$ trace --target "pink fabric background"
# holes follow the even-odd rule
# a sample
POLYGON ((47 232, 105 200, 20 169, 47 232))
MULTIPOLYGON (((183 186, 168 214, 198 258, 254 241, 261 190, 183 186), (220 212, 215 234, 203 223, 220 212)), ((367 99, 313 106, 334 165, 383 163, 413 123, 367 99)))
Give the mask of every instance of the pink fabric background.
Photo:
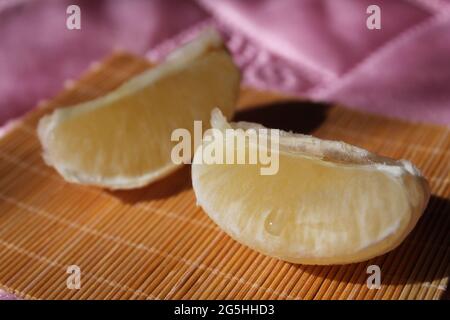
POLYGON ((153 58, 160 58, 172 48, 191 37, 200 29, 209 24, 216 25, 227 37, 235 58, 243 69, 245 82, 256 87, 274 89, 320 101, 335 101, 351 107, 417 121, 429 121, 446 125, 450 124, 450 0, 289 0, 279 1, 259 0, 247 1, 231 0, 213 1, 153 0, 74 1, 48 0, 35 1, 17 0, 0 0, 0 125, 34 107, 39 100, 51 98, 62 87, 65 80, 75 78, 88 67, 91 62, 101 59, 116 47, 153 58), (69 4, 79 4, 82 12, 82 30, 65 29, 66 9, 69 4), (379 4, 382 12, 382 30, 368 30, 366 26, 366 9, 369 4, 379 4))
POLYGON ((319 101, 339 102, 350 107, 416 121, 432 122, 445 125, 450 125, 450 0, 291 0, 275 1, 201 0, 195 1, 173 0, 121 0, 77 1, 45 0, 37 1, 15 0, 0 0, 0 125, 20 116, 35 106, 40 100, 50 98, 62 88, 65 81, 79 76, 92 62, 100 59, 117 47, 157 60, 179 44, 188 40, 204 27, 212 24, 223 33, 234 56, 243 71, 245 83, 259 88, 277 90, 319 101), (67 30, 65 26, 66 9, 69 4, 78 4, 81 8, 81 30, 67 30), (366 7, 374 3, 381 7, 382 30, 368 30, 366 26, 366 7))

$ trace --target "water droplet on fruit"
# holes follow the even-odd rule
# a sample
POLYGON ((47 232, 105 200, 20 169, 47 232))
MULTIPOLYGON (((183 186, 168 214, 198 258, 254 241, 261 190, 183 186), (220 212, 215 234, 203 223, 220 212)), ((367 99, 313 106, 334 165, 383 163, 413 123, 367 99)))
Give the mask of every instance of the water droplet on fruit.
POLYGON ((280 213, 276 211, 271 211, 267 216, 265 220, 265 224, 264 226, 266 231, 269 233, 274 236, 280 236, 281 233, 284 225, 281 220, 282 218, 280 213))

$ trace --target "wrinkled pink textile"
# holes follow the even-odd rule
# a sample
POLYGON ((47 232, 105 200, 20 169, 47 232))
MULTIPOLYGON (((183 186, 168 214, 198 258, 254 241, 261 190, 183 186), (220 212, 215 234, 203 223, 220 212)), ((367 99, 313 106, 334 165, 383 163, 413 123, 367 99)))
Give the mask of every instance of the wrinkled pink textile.
POLYGON ((259 88, 279 90, 319 101, 339 102, 350 107, 416 121, 427 121, 448 125, 450 121, 450 0, 444 0, 294 0, 272 1, 266 0, 248 1, 230 0, 222 1, 200 0, 196 1, 168 0, 63 1, 57 0, 28 1, 24 0, 0 0, 0 124, 19 116, 36 105, 39 100, 50 98, 62 87, 65 80, 75 78, 93 62, 108 54, 114 48, 122 48, 135 53, 160 58, 171 49, 190 38, 207 25, 216 25, 227 37, 228 43, 244 73, 244 82, 259 88), (79 4, 82 15, 82 30, 69 30, 65 27, 66 9, 69 4, 79 4), (366 26, 367 6, 375 3, 381 7, 382 30, 369 30, 366 26))
POLYGON ((148 1, 144 0, 80 1, 42 0, 44 1, 6 1, 4 7, 0 6, 0 124, 11 118, 19 116, 36 105, 39 100, 50 98, 61 89, 65 80, 76 77, 88 67, 91 62, 98 60, 110 53, 113 48, 122 48, 138 54, 144 54, 148 49, 163 40, 176 34, 192 24, 206 18, 206 14, 192 2, 168 0, 148 1), (78 4, 81 9, 81 30, 67 30, 66 25, 66 8, 71 4, 78 4), (174 6, 184 14, 173 16, 174 6))
MULTIPOLYGON (((120 48, 158 60, 175 47, 195 36, 201 29, 212 25, 223 33, 236 61, 242 69, 244 82, 257 88, 277 90, 319 101, 337 102, 361 110, 418 121, 450 125, 450 0, 288 0, 278 1, 200 0, 196 1, 168 0, 63 1, 59 0, 28 1, 24 0, 0 0, 0 125, 23 114, 34 107, 40 100, 49 98, 62 88, 65 80, 76 78, 94 61, 101 59, 115 48, 120 48), (66 30, 66 9, 69 4, 78 4, 81 9, 81 30, 66 30), (367 8, 371 3, 381 6, 381 30, 369 30, 366 26, 367 8)), ((5 298, 0 291, 0 299, 5 298)))
POLYGON ((416 121, 428 121, 450 125, 450 1, 373 1, 369 0, 287 1, 257 1, 242 1, 234 0, 217 3, 213 1, 201 1, 215 17, 239 31, 258 45, 290 63, 291 69, 284 72, 287 76, 294 68, 303 72, 287 85, 282 85, 275 88, 308 97, 314 100, 339 102, 350 107, 416 121), (381 8, 382 30, 369 30, 366 26, 366 7, 376 2, 381 8), (304 84, 299 86, 295 82, 304 84))

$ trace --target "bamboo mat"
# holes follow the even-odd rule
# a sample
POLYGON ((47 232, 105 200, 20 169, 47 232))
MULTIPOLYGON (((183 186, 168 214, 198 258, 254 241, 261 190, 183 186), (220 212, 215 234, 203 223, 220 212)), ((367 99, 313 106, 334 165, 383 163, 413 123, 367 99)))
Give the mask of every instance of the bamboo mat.
POLYGON ((448 128, 422 124, 414 124, 352 111, 341 107, 312 104, 243 88, 237 119, 255 121, 274 127, 314 134, 319 137, 345 141, 391 157, 410 159, 422 170, 430 182, 433 196, 424 215, 410 236, 396 250, 367 262, 342 266, 308 266, 289 264, 257 253, 235 242, 224 233, 196 206, 187 166, 166 179, 139 190, 115 192, 65 183, 54 170, 44 165, 34 127, 40 116, 54 108, 94 98, 112 89, 132 75, 150 66, 146 61, 124 54, 116 54, 96 65, 76 83, 68 83, 65 90, 54 99, 29 114, 10 132, 0 140, 0 287, 21 297, 55 299, 287 299, 445 299, 449 272, 449 251, 450 191, 449 184, 450 140, 448 128), (382 286, 380 290, 366 288, 367 265, 380 265, 382 286), (66 285, 68 265, 78 265, 81 269, 81 290, 69 290, 66 285))

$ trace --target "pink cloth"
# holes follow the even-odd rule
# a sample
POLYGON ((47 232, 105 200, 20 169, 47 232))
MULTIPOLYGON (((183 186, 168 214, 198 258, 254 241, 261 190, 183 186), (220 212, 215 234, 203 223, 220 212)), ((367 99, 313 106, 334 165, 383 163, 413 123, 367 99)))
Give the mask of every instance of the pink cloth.
POLYGON ((49 98, 61 89, 65 80, 76 77, 93 61, 100 59, 117 46, 133 52, 159 58, 171 48, 191 37, 200 29, 209 24, 216 25, 227 37, 236 60, 243 69, 245 83, 261 88, 278 90, 320 101, 338 102, 353 108, 419 121, 429 121, 447 125, 450 121, 450 0, 417 0, 375 1, 381 8, 382 30, 368 30, 366 26, 366 8, 374 1, 368 0, 290 0, 278 1, 200 0, 193 2, 179 0, 77 1, 43 0, 38 1, 4 0, 0 4, 0 124, 19 116, 36 105, 39 100, 49 98), (82 29, 75 31, 65 29, 66 9, 69 4, 79 4, 82 15, 82 29))
POLYGON ((243 70, 245 83, 263 89, 278 90, 319 101, 337 102, 354 108, 415 121, 428 121, 446 125, 450 125, 450 0, 290 0, 276 1, 200 0, 196 1, 170 0, 63 1, 59 0, 28 1, 24 0, 0 0, 0 125, 11 119, 21 115, 35 106, 39 100, 49 98, 62 88, 64 81, 78 76, 93 61, 100 59, 113 49, 118 47, 159 60, 169 51, 192 37, 205 26, 214 25, 223 33, 236 61, 243 70), (366 26, 366 8, 373 2, 381 7, 381 30, 368 30, 366 26), (78 4, 81 9, 81 30, 66 30, 66 9, 69 4, 78 4))
POLYGON ((0 2, 0 124, 11 118, 19 116, 36 105, 39 100, 50 98, 62 88, 65 80, 76 77, 88 67, 90 63, 109 54, 113 48, 122 48, 137 54, 143 54, 150 48, 163 40, 176 34, 192 24, 206 18, 206 14, 194 3, 185 1, 167 0, 149 1, 145 0, 91 1, 50 0, 34 1, 9 1, 2 7, 0 2), (66 8, 71 4, 78 4, 81 9, 81 30, 67 30, 66 25, 66 8), (175 6, 182 14, 172 17, 175 6))
POLYGON ((244 34, 260 46, 290 62, 291 67, 304 71, 297 81, 307 82, 307 86, 290 88, 281 85, 277 89, 299 94, 320 101, 334 101, 352 107, 386 115, 406 118, 415 121, 430 121, 446 125, 450 123, 450 1, 375 1, 381 8, 382 30, 369 30, 366 26, 366 8, 374 2, 370 0, 311 1, 264 1, 257 6, 255 2, 234 0, 221 2, 201 1, 218 18, 244 34))

